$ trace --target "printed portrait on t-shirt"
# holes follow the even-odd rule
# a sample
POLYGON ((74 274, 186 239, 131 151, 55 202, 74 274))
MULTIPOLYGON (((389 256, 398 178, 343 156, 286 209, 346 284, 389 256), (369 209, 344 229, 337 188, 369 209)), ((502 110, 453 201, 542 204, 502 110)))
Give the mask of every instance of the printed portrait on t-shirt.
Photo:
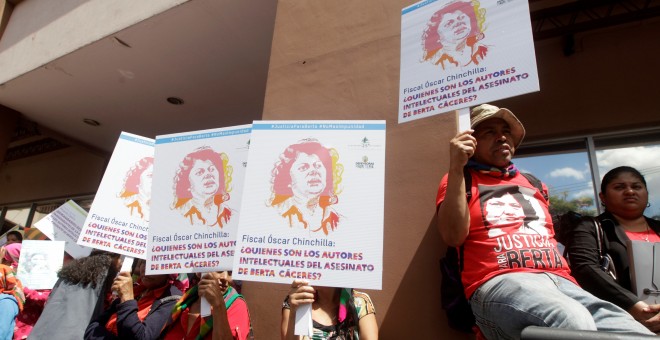
POLYGON ((517 185, 497 186, 484 186, 480 185, 479 188, 480 195, 479 196, 484 225, 488 231, 489 238, 494 238, 506 234, 520 233, 547 236, 548 232, 546 225, 546 218, 544 210, 534 196, 535 189, 516 186, 517 185))

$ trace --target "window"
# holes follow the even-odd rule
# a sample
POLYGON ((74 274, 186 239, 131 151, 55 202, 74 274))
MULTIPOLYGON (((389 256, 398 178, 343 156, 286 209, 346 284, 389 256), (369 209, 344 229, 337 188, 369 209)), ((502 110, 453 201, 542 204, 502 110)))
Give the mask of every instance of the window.
POLYGON ((555 215, 571 210, 590 215, 599 214, 602 210, 597 194, 600 190, 600 183, 603 175, 613 168, 624 165, 634 167, 644 175, 647 182, 650 206, 645 212, 646 217, 660 218, 660 128, 649 129, 578 137, 561 140, 546 141, 524 144, 517 152, 513 162, 521 171, 532 173, 548 186, 551 202, 551 213, 555 215))

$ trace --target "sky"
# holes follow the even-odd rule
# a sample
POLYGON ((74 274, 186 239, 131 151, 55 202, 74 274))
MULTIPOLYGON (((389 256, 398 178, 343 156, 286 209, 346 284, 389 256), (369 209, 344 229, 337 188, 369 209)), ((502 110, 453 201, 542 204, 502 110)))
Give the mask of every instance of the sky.
MULTIPOLYGON (((514 158, 513 162, 521 171, 532 173, 547 185, 551 195, 564 197, 569 200, 586 196, 594 198, 594 194, 587 154, 586 152, 560 154, 518 158, 514 158)), ((653 145, 649 146, 640 146, 625 148, 608 149, 596 152, 601 180, 606 172, 615 167, 625 165, 634 167, 642 173, 645 177, 649 194, 650 207, 646 209, 645 216, 660 216, 660 145, 653 145)))

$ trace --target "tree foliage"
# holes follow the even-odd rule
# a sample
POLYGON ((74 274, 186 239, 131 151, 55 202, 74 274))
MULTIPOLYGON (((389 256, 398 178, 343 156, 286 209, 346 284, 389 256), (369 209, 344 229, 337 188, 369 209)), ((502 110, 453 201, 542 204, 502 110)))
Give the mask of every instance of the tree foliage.
POLYGON ((596 215, 596 210, 594 207, 594 199, 590 197, 581 197, 569 200, 566 197, 566 195, 560 196, 552 195, 549 197, 550 203, 549 209, 552 216, 561 215, 569 211, 574 211, 579 213, 583 215, 592 216, 596 215))

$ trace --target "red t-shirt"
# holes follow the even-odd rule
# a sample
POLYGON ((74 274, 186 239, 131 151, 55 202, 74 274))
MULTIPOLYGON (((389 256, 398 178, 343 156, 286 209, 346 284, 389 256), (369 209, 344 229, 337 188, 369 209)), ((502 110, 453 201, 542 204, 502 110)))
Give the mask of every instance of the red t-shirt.
MULTIPOLYGON (((249 314, 246 302, 242 299, 238 298, 231 305, 227 311, 227 315, 232 334, 234 339, 242 340, 246 340, 249 334, 250 328, 250 323, 249 314)), ((181 314, 179 318, 174 323, 164 337, 165 340, 195 339, 199 333, 202 318, 198 316, 189 333, 186 335, 184 330, 188 329, 188 311, 186 308, 181 314)), ((206 339, 212 339, 212 330, 203 338, 206 339)))
MULTIPOLYGON (((548 203, 540 192, 522 175, 518 174, 512 178, 502 179, 470 170, 472 174, 471 197, 468 206, 470 213, 470 231, 463 245, 464 266, 461 275, 467 298, 482 284, 497 275, 515 272, 551 272, 578 284, 570 275, 570 270, 566 261, 561 255, 557 248, 552 221, 548 208, 548 203)), ((437 207, 444 201, 447 187, 447 175, 445 175, 440 184, 436 201, 437 207)), ((547 193, 547 187, 543 186, 543 190, 547 193)))

